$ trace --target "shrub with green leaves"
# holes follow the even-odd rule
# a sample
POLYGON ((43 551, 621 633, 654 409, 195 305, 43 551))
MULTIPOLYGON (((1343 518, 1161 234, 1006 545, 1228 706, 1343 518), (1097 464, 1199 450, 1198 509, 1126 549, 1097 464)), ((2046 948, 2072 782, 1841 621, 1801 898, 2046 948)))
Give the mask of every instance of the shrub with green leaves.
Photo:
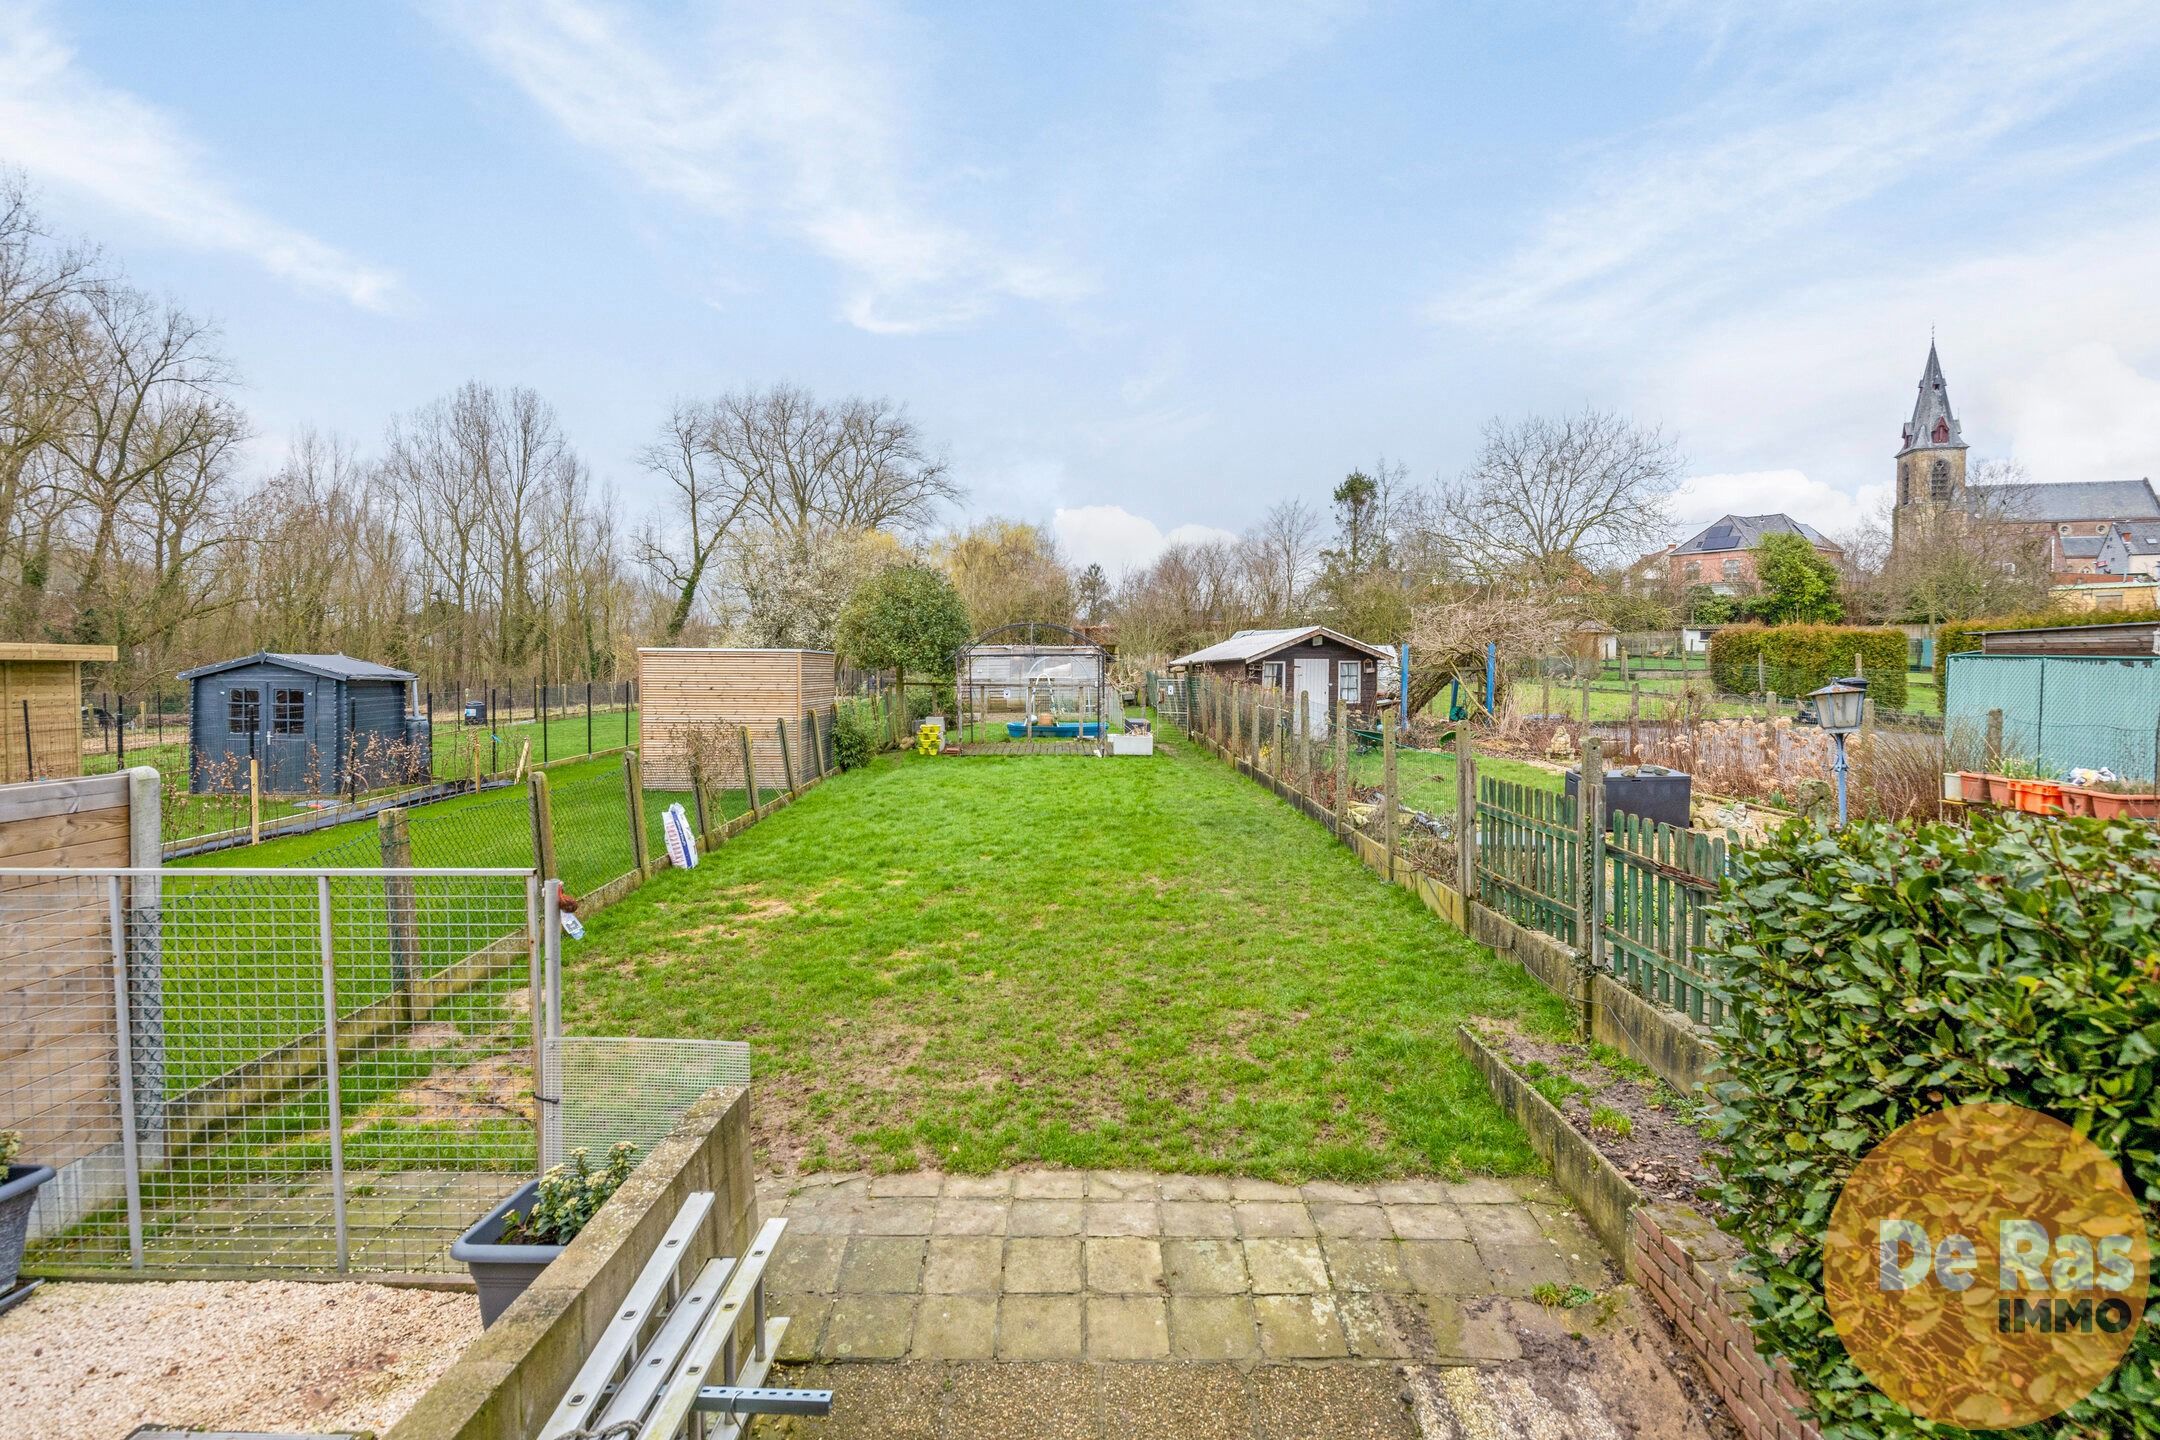
POLYGON ((836 705, 833 733, 834 756, 843 772, 864 766, 882 745, 884 737, 880 711, 876 702, 868 699, 844 699, 836 705))
POLYGON ((0 1130, 0 1173, 13 1163, 23 1144, 23 1136, 19 1130, 0 1130))
POLYGON ((509 1211, 501 1235, 501 1244, 568 1245, 628 1177, 634 1166, 637 1148, 624 1141, 611 1146, 602 1169, 591 1169, 584 1148, 573 1150, 570 1164, 553 1166, 540 1179, 532 1206, 526 1212, 509 1211))
MULTIPOLYGON (((1972 824, 1854 825, 1840 833, 1793 821, 1762 847, 1742 853, 1714 925, 1705 965, 1726 975, 1729 1020, 1719 1036, 1733 1080, 1714 1087, 1724 1225, 1742 1241, 1759 1281, 1751 1291, 1758 1342, 1787 1358, 1824 1419, 1825 1440, 1967 1433, 1917 1421, 1865 1381, 1837 1338, 1823 1295, 1822 1236, 1847 1175, 1870 1148, 1914 1117, 1967 1102, 2009 1102, 2058 1117, 2120 1163, 2151 1224, 2160 1213, 2160 833, 2131 821, 2061 820, 1984 810, 1972 824)), ((2057 1420, 2013 1433, 2034 1436, 2160 1436, 2160 1331, 2150 1310, 2122 1367, 2092 1396, 2057 1420)))
POLYGON ((1903 632, 1891 628, 1808 624, 1727 626, 1712 634, 1709 647, 1709 667, 1718 689, 1735 695, 1756 693, 1759 656, 1762 688, 1786 696, 1801 696, 1853 672, 1854 659, 1859 659, 1872 698, 1883 708, 1902 709, 1906 705, 1908 649, 1903 632))

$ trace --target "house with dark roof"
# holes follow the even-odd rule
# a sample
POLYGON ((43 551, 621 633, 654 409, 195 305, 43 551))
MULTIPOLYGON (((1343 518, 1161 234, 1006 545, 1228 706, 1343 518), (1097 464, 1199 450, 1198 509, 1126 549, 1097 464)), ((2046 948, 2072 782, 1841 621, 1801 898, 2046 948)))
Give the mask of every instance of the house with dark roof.
POLYGON ((1705 584, 1721 595, 1749 593, 1759 583, 1754 553, 1766 535, 1797 534, 1808 540, 1816 551, 1835 562, 1842 559, 1842 549, 1811 526, 1782 513, 1754 515, 1725 515, 1664 555, 1667 585, 1682 590, 1705 584))
POLYGON ((2160 579, 2160 519, 2144 523, 2117 523, 2099 543, 2096 568, 2101 573, 2116 577, 2160 579))
POLYGON ((196 793, 247 789, 251 763, 259 769, 261 790, 275 794, 331 795, 425 778, 432 768, 430 725, 411 703, 412 673, 339 654, 257 653, 185 671, 178 677, 190 684, 190 789, 196 793))

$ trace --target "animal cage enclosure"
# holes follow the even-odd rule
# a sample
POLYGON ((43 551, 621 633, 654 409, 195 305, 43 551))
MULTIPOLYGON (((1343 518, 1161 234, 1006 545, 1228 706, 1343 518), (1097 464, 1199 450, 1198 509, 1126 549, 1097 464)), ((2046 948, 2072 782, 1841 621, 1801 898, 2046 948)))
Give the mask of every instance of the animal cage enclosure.
POLYGON ((1108 683, 1108 653, 1068 627, 1044 622, 1024 622, 990 629, 955 655, 955 717, 948 733, 962 745, 1013 744, 1053 740, 1098 745, 1123 716, 1108 683))

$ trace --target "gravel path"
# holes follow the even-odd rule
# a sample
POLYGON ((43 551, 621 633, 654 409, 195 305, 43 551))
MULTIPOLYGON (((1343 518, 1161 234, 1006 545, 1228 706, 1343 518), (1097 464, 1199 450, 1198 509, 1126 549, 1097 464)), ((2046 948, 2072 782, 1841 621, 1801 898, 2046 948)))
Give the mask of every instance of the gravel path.
POLYGON ((0 1414, 15 1417, 4 1426, 8 1440, 118 1440, 139 1424, 270 1430, 386 1430, 479 1333, 478 1311, 471 1294, 364 1285, 266 1282, 50 1283, 0 1319, 0 1414))

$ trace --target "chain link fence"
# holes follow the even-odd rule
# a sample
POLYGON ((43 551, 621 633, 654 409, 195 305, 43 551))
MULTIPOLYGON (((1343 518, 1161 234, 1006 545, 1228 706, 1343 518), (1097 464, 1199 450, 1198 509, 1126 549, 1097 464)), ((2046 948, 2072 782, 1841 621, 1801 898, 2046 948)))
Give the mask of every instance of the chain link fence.
POLYGON ((59 1173, 40 1193, 27 1265, 34 1271, 412 1273, 448 1269, 447 1244, 538 1165, 532 1017, 536 998, 538 882, 524 872, 479 870, 0 870, 0 988, 25 1023, 11 1026, 0 1077, 0 1126, 24 1131, 24 1157, 59 1173))

